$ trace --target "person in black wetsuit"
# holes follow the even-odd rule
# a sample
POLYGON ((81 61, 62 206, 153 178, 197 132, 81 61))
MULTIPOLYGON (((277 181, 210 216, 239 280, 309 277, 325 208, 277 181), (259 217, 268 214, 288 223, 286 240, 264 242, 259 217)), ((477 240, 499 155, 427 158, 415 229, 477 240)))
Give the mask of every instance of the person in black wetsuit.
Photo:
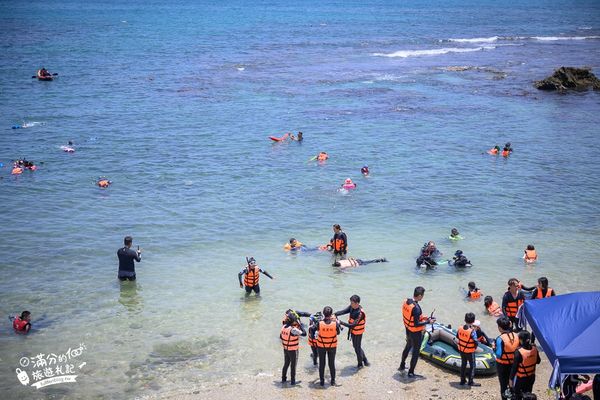
POLYGON ((416 262, 417 268, 424 264, 428 268, 434 268, 437 264, 435 259, 441 256, 442 254, 436 247, 435 243, 432 241, 430 241, 424 245, 421 250, 420 256, 417 258, 416 262))
POLYGON ((135 266, 134 262, 141 262, 141 251, 138 246, 137 252, 131 249, 133 240, 131 236, 126 236, 124 239, 124 247, 120 248, 117 252, 117 254, 119 261, 118 279, 122 281, 128 280, 132 281, 136 279, 135 266))
POLYGON ((406 369, 405 362, 409 354, 412 353, 408 375, 409 378, 415 378, 420 376, 414 373, 415 368, 419 357, 419 353, 423 337, 423 333, 427 324, 434 323, 436 319, 432 317, 423 317, 421 308, 418 302, 423 299, 425 291, 423 287, 418 286, 414 289, 413 298, 409 298, 404 301, 402 308, 403 319, 406 330, 406 338, 407 342, 402 354, 401 363, 398 370, 402 372, 406 369))
POLYGON ((472 265, 470 261, 465 255, 464 255, 462 250, 457 250, 453 258, 453 265, 456 267, 462 268, 467 267, 471 267, 472 265))
POLYGON ((284 352, 284 365, 282 371, 282 383, 287 383, 287 373, 288 367, 290 367, 291 379, 291 385, 295 385, 300 383, 300 381, 296 381, 296 367, 298 358, 299 336, 306 336, 306 332, 296 313, 291 310, 288 310, 280 333, 280 337, 284 352))
POLYGON ((342 231, 341 227, 338 223, 333 226, 334 235, 330 242, 333 249, 333 253, 336 259, 339 257, 341 258, 345 258, 347 251, 347 238, 346 234, 342 231))
POLYGON ((348 337, 349 339, 350 337, 358 360, 357 369, 370 365, 361 346, 363 334, 365 329, 366 321, 366 315, 360 304, 360 298, 357 294, 350 297, 350 305, 342 310, 335 312, 335 317, 342 315, 349 314, 349 319, 348 324, 340 320, 340 324, 349 328, 348 337))

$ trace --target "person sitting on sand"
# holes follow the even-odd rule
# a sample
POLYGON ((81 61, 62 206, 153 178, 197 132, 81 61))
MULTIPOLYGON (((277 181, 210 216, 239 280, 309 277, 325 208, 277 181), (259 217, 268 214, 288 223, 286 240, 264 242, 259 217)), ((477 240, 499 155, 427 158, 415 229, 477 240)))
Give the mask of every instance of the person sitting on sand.
POLYGON ((350 257, 351 258, 336 260, 333 264, 333 266, 339 267, 342 269, 356 267, 373 263, 387 262, 387 258, 382 258, 370 260, 366 260, 358 259, 350 257))

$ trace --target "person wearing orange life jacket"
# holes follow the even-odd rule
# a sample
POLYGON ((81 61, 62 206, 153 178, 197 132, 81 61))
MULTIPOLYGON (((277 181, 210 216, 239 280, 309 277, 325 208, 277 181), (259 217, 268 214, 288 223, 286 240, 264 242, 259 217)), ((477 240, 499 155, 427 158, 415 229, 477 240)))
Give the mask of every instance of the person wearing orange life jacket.
POLYGON ((514 355, 519 345, 519 340, 516 334, 512 332, 512 325, 510 320, 505 316, 501 316, 497 321, 496 320, 500 334, 496 339, 493 345, 496 357, 498 380, 499 380, 501 397, 503 400, 508 398, 506 396, 506 391, 509 385, 509 380, 512 367, 514 360, 514 355))
POLYGON ((247 266, 239 272, 238 276, 240 288, 245 288, 246 292, 246 296, 250 295, 253 290, 257 294, 255 295, 260 295, 260 288, 259 283, 260 273, 262 273, 271 279, 275 279, 266 271, 258 267, 254 258, 250 257, 251 258, 247 258, 247 266), (242 276, 244 276, 243 284, 242 282, 242 276))
POLYGON ((527 331, 523 331, 518 334, 520 346, 514 354, 514 360, 511 370, 509 384, 516 395, 516 399, 519 400, 523 398, 523 393, 532 393, 535 377, 536 365, 540 363, 541 361, 537 347, 531 341, 531 334, 527 331))
POLYGON ((349 328, 348 337, 351 338, 354 350, 358 361, 357 368, 358 370, 364 366, 370 366, 365 354, 361 346, 363 334, 365 330, 366 322, 366 313, 360 304, 361 298, 356 294, 350 297, 350 305, 342 310, 335 312, 336 317, 342 315, 349 314, 348 324, 340 320, 340 324, 349 328))
POLYGON ((488 154, 493 155, 498 155, 500 152, 500 146, 497 145, 487 151, 488 154))
POLYGON ((398 370, 402 372, 406 369, 405 362, 410 352, 412 354, 408 374, 408 378, 415 378, 420 376, 414 373, 419 356, 425 325, 433 323, 436 319, 433 317, 426 317, 422 315, 422 311, 418 302, 423 299, 425 291, 423 287, 419 286, 414 289, 413 298, 408 298, 403 302, 402 309, 403 322, 406 330, 406 345, 403 351, 400 365, 398 370))
POLYGON ((523 258, 526 263, 532 263, 538 260, 538 256, 534 246, 530 244, 529 244, 525 250, 524 253, 523 258))
POLYGON ((113 183, 105 177, 99 177, 96 183, 98 187, 103 188, 107 188, 113 183))
POLYGON ((327 153, 325 152, 320 152, 316 157, 317 161, 322 162, 326 161, 329 157, 327 153))
POLYGON ((504 147, 501 154, 502 154, 503 157, 508 157, 513 151, 512 147, 510 142, 507 142, 504 147))
POLYGON ((333 249, 333 253, 336 259, 339 257, 344 258, 347 253, 347 238, 346 234, 342 230, 340 224, 334 224, 333 229, 334 235, 330 241, 330 243, 333 249))
POLYGON ((461 375, 460 386, 467 384, 466 374, 467 362, 470 369, 468 383, 469 386, 481 386, 480 384, 474 382, 475 366, 475 352, 478 346, 477 335, 475 329, 473 329, 472 325, 475 321, 475 315, 472 313, 465 313, 465 325, 458 328, 455 340, 461 359, 461 375))
POLYGON ((532 294, 531 299, 540 299, 555 296, 555 291, 551 288, 548 287, 548 279, 545 277, 540 277, 538 280, 538 284, 536 288, 533 290, 532 294))
POLYGON ((26 334, 30 332, 31 326, 31 313, 28 311, 23 311, 20 316, 16 316, 12 318, 13 328, 16 333, 21 334, 26 334))
POLYGON ((501 307, 493 300, 492 296, 485 296, 484 301, 484 305, 486 309, 486 310, 491 316, 495 317, 499 317, 503 315, 501 307))
POLYGON ((336 386, 335 378, 336 378, 335 360, 337 345, 337 336, 341 330, 340 325, 336 318, 332 316, 333 312, 332 308, 327 306, 322 310, 323 318, 316 327, 316 336, 319 358, 319 370, 320 386, 324 386, 325 359, 327 358, 331 379, 331 386, 336 386))
POLYGON ((511 278, 508 282, 509 290, 504 294, 502 302, 502 310, 504 314, 509 318, 513 325, 513 329, 517 332, 520 331, 519 322, 517 317, 517 313, 522 304, 524 303, 525 299, 524 293, 520 290, 518 285, 519 281, 515 278, 511 278))
POLYGON ((481 297, 481 291, 478 287, 477 289, 475 282, 469 282, 468 285, 468 292, 466 297, 472 300, 479 300, 481 297))
POLYGON ((282 371, 282 383, 287 383, 287 374, 288 366, 290 369, 291 380, 290 382, 292 386, 300 383, 300 381, 296 381, 296 367, 298 358, 299 340, 299 336, 306 336, 306 330, 300 322, 296 313, 289 310, 287 314, 280 332, 280 339, 283 347, 284 355, 284 363, 282 371))

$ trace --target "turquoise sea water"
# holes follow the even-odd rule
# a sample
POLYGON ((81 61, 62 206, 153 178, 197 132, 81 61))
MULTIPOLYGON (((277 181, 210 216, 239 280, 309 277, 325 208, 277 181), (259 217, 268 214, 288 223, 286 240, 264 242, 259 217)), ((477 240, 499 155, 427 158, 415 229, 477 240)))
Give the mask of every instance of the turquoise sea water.
MULTIPOLYGON (((289 307, 315 312, 326 305, 343 308, 352 294, 359 293, 370 318, 364 349, 375 364, 378 354, 401 351, 404 338, 399 306, 417 284, 427 287, 424 311, 435 309, 440 322, 459 323, 467 310, 477 312, 489 334, 495 332, 493 320, 482 315, 483 305, 463 302, 460 289, 472 280, 499 301, 509 277, 516 276, 532 286, 543 275, 558 292, 599 289, 600 172, 600 96, 592 92, 565 95, 539 92, 531 86, 561 65, 588 66, 600 74, 600 6, 595 1, 484 2, 304 2, 300 6, 272 1, 216 5, 211 2, 105 2, 0 2, 0 194, 0 317, 0 391, 10 398, 127 398, 258 373, 278 374, 282 361, 277 337, 281 314, 289 307), (78 382, 38 390, 20 385, 15 373, 20 357, 63 351, 86 343, 78 382), (292 236, 313 247, 329 240, 333 223, 340 223, 348 235, 351 255, 363 259, 385 256, 391 261, 342 273, 331 268, 329 256, 321 253, 285 254, 281 246, 292 236), (448 257, 460 247, 475 265, 470 271, 456 272, 446 266, 424 274, 413 267, 421 244, 433 239, 448 257), (136 285, 116 282, 116 251, 128 233, 144 251, 136 285), (237 274, 250 254, 276 278, 262 280, 262 299, 245 299, 237 283, 237 274), (39 329, 27 337, 15 337, 6 316, 29 308, 39 329), (37 172, 10 176, 10 161, 22 157, 43 163, 37 172), (515 152, 508 160, 481 154, 489 147, 511 141, 515 152), (305 142, 272 144, 266 136, 303 130, 305 142), (520 256, 528 243, 534 243, 541 257, 536 266, 524 267, 520 256), (53 82, 39 82, 30 78, 41 65, 61 75, 53 82), (347 176, 358 182, 358 190, 346 195, 335 191, 347 176), (108 190, 99 190, 92 182, 101 174, 115 182, 108 190), (332 156, 324 166, 306 161, 322 150, 332 156), (466 239, 454 244, 445 238, 455 226, 466 239), (66 155, 59 148, 73 139, 77 152, 66 155), (358 171, 367 163, 373 175, 365 180, 358 171), (40 124, 27 129, 9 129, 23 122, 40 124), (461 72, 447 67, 473 67, 461 72)), ((343 340, 337 365, 354 365, 352 348, 343 340)), ((301 354, 300 371, 309 361, 305 347, 301 354)))

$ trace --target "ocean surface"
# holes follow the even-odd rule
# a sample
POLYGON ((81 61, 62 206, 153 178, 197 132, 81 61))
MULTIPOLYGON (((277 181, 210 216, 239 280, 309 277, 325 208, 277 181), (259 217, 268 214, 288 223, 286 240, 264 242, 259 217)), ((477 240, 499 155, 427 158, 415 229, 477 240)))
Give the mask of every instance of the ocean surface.
MULTIPOLYGON (((494 321, 483 313, 483 304, 464 302, 462 290, 470 280, 499 301, 511 276, 531 285, 545 275, 558 293, 600 289, 600 227, 600 92, 562 94, 537 91, 531 84, 561 66, 587 66, 600 75, 600 4, 596 1, 409 1, 254 2, 162 1, 0 1, 0 228, 0 390, 3 399, 83 398, 110 399, 133 398, 263 374, 278 378, 283 359, 278 338, 281 318, 287 307, 314 312, 327 305, 341 310, 358 293, 369 316, 363 348, 376 369, 378 355, 401 352, 404 342, 400 305, 418 284, 428 289, 422 304, 425 313, 435 310, 438 321, 457 325, 468 311, 476 312, 489 336, 497 334, 494 321), (37 388, 20 385, 16 372, 21 359, 61 352, 86 346, 74 364, 78 381, 37 388), (282 246, 292 236, 313 247, 328 241, 337 222, 349 237, 349 255, 364 259, 387 257, 389 262, 341 272, 332 267, 330 255, 322 252, 284 253, 282 246), (427 240, 434 240, 447 258, 460 248, 475 265, 465 272, 445 266, 426 272, 414 268, 419 249, 427 240), (143 249, 137 283, 118 283, 116 251, 127 234, 143 249), (236 279, 250 255, 276 279, 261 278, 262 296, 246 298, 236 279), (30 309, 35 329, 26 337, 14 335, 7 316, 30 309), (39 170, 11 176, 11 160, 23 157, 37 162, 39 170), (483 154, 486 150, 510 140, 515 152, 507 159, 483 154), (537 264, 524 267, 521 257, 526 244, 534 244, 541 258, 537 264), (303 131, 304 142, 272 143, 267 136, 303 131), (52 83, 30 79, 41 66, 60 74, 52 83), (359 184, 351 194, 336 190, 348 176, 359 184), (323 166, 307 160, 322 150, 331 154, 323 166), (114 184, 104 191, 93 184, 98 176, 107 176, 114 184), (453 226, 466 238, 455 244, 446 239, 453 226), (359 171, 367 163, 372 176, 363 179, 359 171), (75 154, 60 150, 71 139, 75 154)), ((356 363, 343 331, 337 364, 340 370, 356 363)), ((300 356, 299 375, 315 378, 304 341, 300 356)))

